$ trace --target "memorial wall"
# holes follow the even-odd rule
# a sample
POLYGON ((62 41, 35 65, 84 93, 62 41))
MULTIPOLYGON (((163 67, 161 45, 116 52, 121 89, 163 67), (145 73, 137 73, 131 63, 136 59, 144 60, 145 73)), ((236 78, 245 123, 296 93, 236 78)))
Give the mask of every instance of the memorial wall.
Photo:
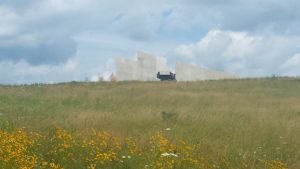
MULTIPOLYGON (((142 52, 138 52, 135 60, 120 58, 116 59, 116 75, 118 81, 130 81, 134 80, 143 81, 158 81, 156 76, 158 72, 169 72, 172 70, 167 66, 167 62, 165 58, 157 56, 142 52)), ((177 62, 175 67, 176 79, 178 81, 193 81, 210 80, 227 79, 231 79, 238 78, 237 76, 229 74, 222 72, 212 70, 181 62, 177 62)))
POLYGON ((175 71, 176 69, 176 80, 179 81, 192 81, 211 80, 228 79, 232 79, 237 78, 239 77, 233 75, 222 72, 212 70, 204 68, 203 68, 193 65, 180 62, 178 62, 177 61, 175 71))
POLYGON ((156 77, 157 72, 164 71, 170 71, 166 64, 166 59, 162 57, 156 56, 142 52, 138 52, 136 60, 132 60, 123 58, 120 58, 116 59, 116 69, 117 67, 116 75, 118 80, 121 81, 139 80, 140 81, 155 81, 159 80, 156 77))

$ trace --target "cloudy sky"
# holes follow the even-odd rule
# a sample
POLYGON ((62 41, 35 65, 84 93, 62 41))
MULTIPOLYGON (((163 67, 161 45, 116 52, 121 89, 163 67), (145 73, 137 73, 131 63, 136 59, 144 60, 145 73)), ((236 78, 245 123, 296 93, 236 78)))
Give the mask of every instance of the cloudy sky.
POLYGON ((300 75, 300 1, 296 0, 163 0, 35 0, 0 0, 0 84, 14 84, 40 82, 56 82, 78 80, 82 80, 114 71, 114 58, 120 56, 133 57, 137 51, 143 51, 165 56, 172 67, 178 60, 217 70, 229 72, 243 76, 300 75))

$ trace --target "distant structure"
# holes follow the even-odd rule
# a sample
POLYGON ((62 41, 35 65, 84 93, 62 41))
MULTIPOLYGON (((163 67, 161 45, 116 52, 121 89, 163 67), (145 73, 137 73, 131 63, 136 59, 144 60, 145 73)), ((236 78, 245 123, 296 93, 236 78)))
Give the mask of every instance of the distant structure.
POLYGON ((166 71, 170 71, 166 64, 166 59, 162 57, 156 56, 142 52, 138 52, 136 60, 132 60, 123 58, 118 58, 116 61, 116 69, 117 67, 116 75, 118 80, 121 81, 139 80, 142 81, 156 81, 158 80, 156 76, 157 72, 166 71))
POLYGON ((180 62, 176 62, 175 73, 171 71, 171 69, 167 66, 165 58, 157 56, 142 52, 138 52, 135 60, 131 59, 121 58, 116 58, 116 79, 119 81, 130 81, 134 80, 145 81, 171 80, 184 81, 193 81, 210 80, 227 79, 231 79, 238 78, 237 76, 229 74, 222 72, 211 70, 188 64, 180 62))
POLYGON ((117 77, 112 73, 110 76, 110 82, 116 82, 117 81, 117 77))
POLYGON ((222 72, 211 70, 204 68, 203 68, 189 64, 183 63, 181 62, 177 62, 176 65, 176 77, 177 81, 193 81, 210 80, 229 79, 234 79, 239 77, 234 75, 233 75, 222 72))

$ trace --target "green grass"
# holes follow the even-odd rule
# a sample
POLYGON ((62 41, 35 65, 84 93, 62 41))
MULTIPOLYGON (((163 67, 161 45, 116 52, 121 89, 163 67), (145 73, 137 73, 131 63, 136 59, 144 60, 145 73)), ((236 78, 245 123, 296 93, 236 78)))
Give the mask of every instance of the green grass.
POLYGON ((137 137, 142 141, 155 132, 167 128, 171 128, 170 134, 175 138, 187 140, 192 143, 200 143, 204 152, 214 155, 226 155, 229 159, 233 163, 243 156, 252 156, 263 157, 267 159, 279 159, 287 163, 292 168, 300 168, 300 79, 292 78, 269 78, 267 79, 251 79, 177 83, 173 82, 128 82, 106 83, 71 83, 48 85, 4 86, 0 86, 0 127, 8 130, 14 128, 25 127, 30 131, 46 131, 50 126, 57 125, 77 133, 90 132, 91 128, 108 131, 120 135, 137 137), (162 118, 162 111, 177 114, 176 119, 168 120, 162 118))

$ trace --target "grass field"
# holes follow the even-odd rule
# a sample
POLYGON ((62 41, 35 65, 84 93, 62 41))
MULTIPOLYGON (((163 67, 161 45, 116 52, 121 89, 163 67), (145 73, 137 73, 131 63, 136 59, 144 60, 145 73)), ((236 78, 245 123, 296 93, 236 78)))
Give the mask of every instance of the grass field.
MULTIPOLYGON (((178 155, 184 154, 184 147, 179 145, 180 140, 184 140, 185 144, 200 146, 191 150, 194 154, 191 158, 197 158, 201 156, 202 160, 197 159, 200 164, 205 159, 213 164, 209 166, 202 165, 202 168, 285 168, 284 164, 293 169, 300 169, 300 79, 288 78, 269 78, 260 79, 231 80, 179 83, 173 82, 130 82, 100 83, 71 83, 48 85, 0 86, 0 125, 2 134, 13 139, 19 133, 23 133, 23 138, 29 137, 31 132, 44 135, 54 128, 56 132, 62 132, 64 136, 79 141, 80 145, 84 145, 84 138, 89 138, 94 132, 94 137, 103 138, 100 131, 104 131, 114 138, 124 139, 132 137, 136 145, 144 152, 156 143, 148 144, 148 140, 152 138, 167 142, 169 150, 176 151, 177 146, 182 151, 178 155)), ((176 164, 176 159, 167 158, 172 167, 165 164, 159 166, 151 163, 160 160, 164 161, 159 154, 162 150, 152 151, 152 156, 148 153, 131 154, 133 162, 120 165, 112 164, 108 165, 100 163, 89 168, 169 168, 190 168, 184 163, 176 164), (148 158, 137 157, 142 155, 148 158)), ((52 157, 48 156, 43 163, 46 167, 53 168, 58 167, 57 160, 50 161, 52 157)), ((17 165, 12 161, 6 164, 0 156, 0 165, 7 167, 17 165)), ((123 150, 116 150, 117 157, 111 161, 122 161, 121 155, 123 150)), ((59 163, 60 167, 69 168, 77 168, 72 164, 59 163)), ((86 162, 75 165, 79 168, 88 168, 86 162)), ((158 147, 162 148, 162 143, 157 143, 158 147)), ((45 145, 49 144, 44 141, 39 142, 45 145)), ((33 151, 43 152, 41 149, 33 151)))

